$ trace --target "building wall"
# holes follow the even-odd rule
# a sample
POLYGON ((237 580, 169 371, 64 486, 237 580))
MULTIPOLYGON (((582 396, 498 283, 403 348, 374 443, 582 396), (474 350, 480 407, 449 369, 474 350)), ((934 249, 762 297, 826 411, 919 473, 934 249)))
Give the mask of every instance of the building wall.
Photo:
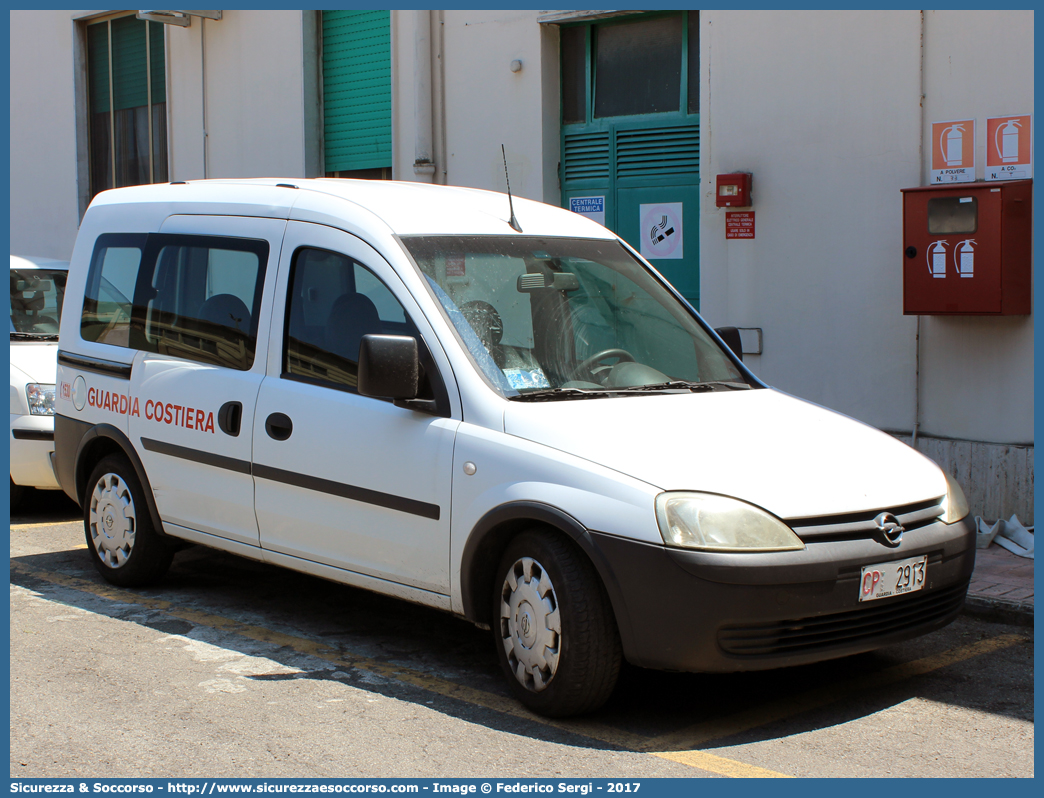
MULTIPOLYGON (((1033 450, 1033 318, 922 317, 917 348, 918 319, 902 315, 901 189, 927 183, 931 121, 976 117, 979 175, 983 174, 986 116, 1033 111, 1033 17, 1030 11, 890 11, 701 11, 701 162, 700 255, 702 312, 712 324, 763 328, 763 353, 746 361, 769 384, 907 437, 917 428, 917 445, 962 479, 982 515, 1032 518, 1033 450), (752 171, 757 239, 726 242, 723 211, 714 207, 714 175, 734 171, 752 171), (995 488, 997 474, 1015 474, 1001 490, 995 488)), ((504 190, 503 142, 514 194, 557 204, 560 136, 558 27, 538 24, 539 11, 449 11, 392 13, 393 175, 398 179, 433 179, 413 171, 417 150, 417 31, 427 22, 431 44, 432 149, 436 182, 504 190)), ((209 176, 312 176, 322 172, 318 35, 313 11, 225 11, 223 20, 206 22, 206 90, 209 176)), ((11 11, 11 252, 69 258, 82 206, 87 171, 76 138, 82 52, 75 27, 86 11, 11 11)), ((189 28, 166 27, 171 180, 203 177, 203 22, 197 17, 189 28)))
MULTIPOLYGON (((306 79, 302 11, 274 11, 258 12, 226 10, 219 21, 194 18, 187 28, 166 25, 172 137, 170 141, 171 180, 198 179, 204 177, 203 148, 203 119, 204 97, 202 40, 205 36, 207 177, 306 177, 306 79)), ((314 84, 314 73, 307 76, 314 84)))
MULTIPOLYGON (((319 173, 319 117, 316 111, 318 75, 315 29, 301 11, 225 11, 222 20, 205 22, 209 156, 208 173, 210 177, 313 176, 319 173)), ((86 159, 78 160, 78 144, 85 155, 85 126, 77 138, 78 75, 82 72, 82 47, 78 39, 78 21, 100 13, 85 11, 11 11, 11 210, 10 215, 11 251, 15 253, 69 259, 87 194, 86 159)), ((168 140, 171 180, 197 179, 204 176, 203 141, 202 19, 194 17, 190 27, 165 26, 168 88, 168 140)))
POLYGON ((71 255, 79 220, 76 142, 74 16, 84 12, 11 10, 10 15, 10 249, 11 253, 68 260, 71 255))
POLYGON ((920 11, 828 12, 706 11, 701 13, 701 180, 701 311, 712 324, 763 328, 763 354, 746 360, 768 384, 908 437, 918 427, 917 447, 944 463, 984 503, 972 510, 995 517, 1016 512, 1032 520, 1033 368, 1033 318, 921 317, 918 382, 917 318, 902 315, 902 188, 928 184, 931 121, 977 117, 979 178, 983 175, 985 117, 1033 111, 1032 12, 927 12, 923 21, 924 43, 922 75, 922 19, 920 11), (736 171, 752 171, 756 235, 755 241, 725 241, 725 211, 714 206, 714 175, 736 171), (1005 472, 1025 474, 1001 492, 990 487, 1005 472))
POLYGON ((763 331, 763 355, 746 357, 749 365, 770 384, 884 428, 909 429, 913 426, 915 319, 902 316, 900 188, 918 184, 920 123, 920 17, 918 11, 842 12, 704 11, 701 15, 701 275, 701 311, 714 326, 760 327, 763 331), (725 240, 725 210, 714 207, 715 174, 752 171, 756 239, 725 240))
POLYGON ((506 149, 512 191, 515 195, 558 204, 557 166, 558 158, 558 117, 557 32, 544 30, 536 23, 537 11, 467 11, 444 11, 444 40, 447 178, 450 184, 499 190, 505 190, 504 167, 500 144, 506 149), (547 80, 541 65, 552 59, 555 72, 552 80, 547 80), (512 60, 521 60, 523 67, 518 73, 509 71, 512 60))
MULTIPOLYGON (((1033 316, 991 317, 923 317, 922 322, 921 373, 921 430, 927 434, 1004 444, 1033 443, 1033 316)), ((1033 113, 1034 66, 1033 11, 929 11, 925 13, 924 83, 925 151, 930 152, 931 122, 975 117, 977 179, 985 175, 985 118, 1009 114, 1033 113)), ((928 184, 929 158, 919 184, 928 184)))

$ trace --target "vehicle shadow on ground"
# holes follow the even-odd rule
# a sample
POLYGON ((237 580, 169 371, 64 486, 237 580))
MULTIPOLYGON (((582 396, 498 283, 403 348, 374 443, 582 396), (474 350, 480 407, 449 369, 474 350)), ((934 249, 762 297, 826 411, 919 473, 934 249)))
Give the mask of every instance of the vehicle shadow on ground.
POLYGON ((77 504, 60 490, 43 490, 27 489, 19 503, 10 513, 10 525, 27 524, 62 523, 81 520, 82 514, 77 504))
POLYGON ((161 585, 148 589, 115 589, 100 578, 83 548, 17 557, 11 560, 11 581, 56 601, 167 633, 204 640, 248 656, 262 656, 295 671, 285 674, 247 676, 256 681, 307 679, 334 681, 423 706, 465 721, 539 740, 599 749, 668 750, 762 741, 825 728, 876 713, 916 696, 1021 717, 1032 712, 1032 642, 988 653, 954 665, 945 680, 924 675, 869 689, 860 684, 886 669, 1013 630, 965 618, 932 635, 875 652, 812 665, 752 673, 710 674, 663 673, 625 666, 618 688, 604 708, 581 719, 549 722, 528 715, 509 696, 495 653, 492 634, 447 613, 201 547, 181 551, 161 585), (1008 673, 1007 683, 996 685, 1010 700, 992 705, 977 688, 978 680, 999 672, 1008 673), (825 702, 792 703, 790 712, 775 718, 763 709, 804 694, 819 695, 837 689, 825 702), (1004 665, 1011 659, 1027 664, 1027 677, 1004 665), (454 684, 466 688, 463 699, 454 695, 454 684))

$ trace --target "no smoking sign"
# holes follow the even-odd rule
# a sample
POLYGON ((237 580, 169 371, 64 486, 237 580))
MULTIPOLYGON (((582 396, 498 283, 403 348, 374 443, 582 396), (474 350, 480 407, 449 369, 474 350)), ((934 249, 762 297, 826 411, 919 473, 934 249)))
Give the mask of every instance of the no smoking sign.
POLYGON ((640 204, 640 252, 643 257, 650 259, 683 259, 683 203, 640 204))

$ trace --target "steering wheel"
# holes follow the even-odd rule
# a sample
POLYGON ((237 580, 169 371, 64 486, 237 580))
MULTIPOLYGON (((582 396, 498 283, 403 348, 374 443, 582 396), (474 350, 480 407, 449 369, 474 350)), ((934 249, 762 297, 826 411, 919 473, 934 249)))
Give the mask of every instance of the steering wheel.
POLYGON ((604 360, 611 358, 617 358, 619 362, 635 362, 635 358, 628 351, 618 348, 610 348, 601 351, 585 359, 572 370, 568 376, 567 381, 572 381, 578 376, 586 372, 594 374, 592 367, 596 364, 604 360))

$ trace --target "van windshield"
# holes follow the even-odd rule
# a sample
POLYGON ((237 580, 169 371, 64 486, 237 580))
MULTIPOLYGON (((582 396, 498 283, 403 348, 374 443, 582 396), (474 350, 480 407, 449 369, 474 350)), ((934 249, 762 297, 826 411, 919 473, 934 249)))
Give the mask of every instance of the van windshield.
POLYGON ((39 269, 10 269, 10 333, 19 337, 57 337, 59 330, 59 323, 65 290, 67 273, 63 270, 39 269))
POLYGON ((745 389, 754 386, 680 301, 616 241, 512 236, 427 236, 402 238, 479 371, 504 396, 518 399, 595 397, 630 392, 745 389))

